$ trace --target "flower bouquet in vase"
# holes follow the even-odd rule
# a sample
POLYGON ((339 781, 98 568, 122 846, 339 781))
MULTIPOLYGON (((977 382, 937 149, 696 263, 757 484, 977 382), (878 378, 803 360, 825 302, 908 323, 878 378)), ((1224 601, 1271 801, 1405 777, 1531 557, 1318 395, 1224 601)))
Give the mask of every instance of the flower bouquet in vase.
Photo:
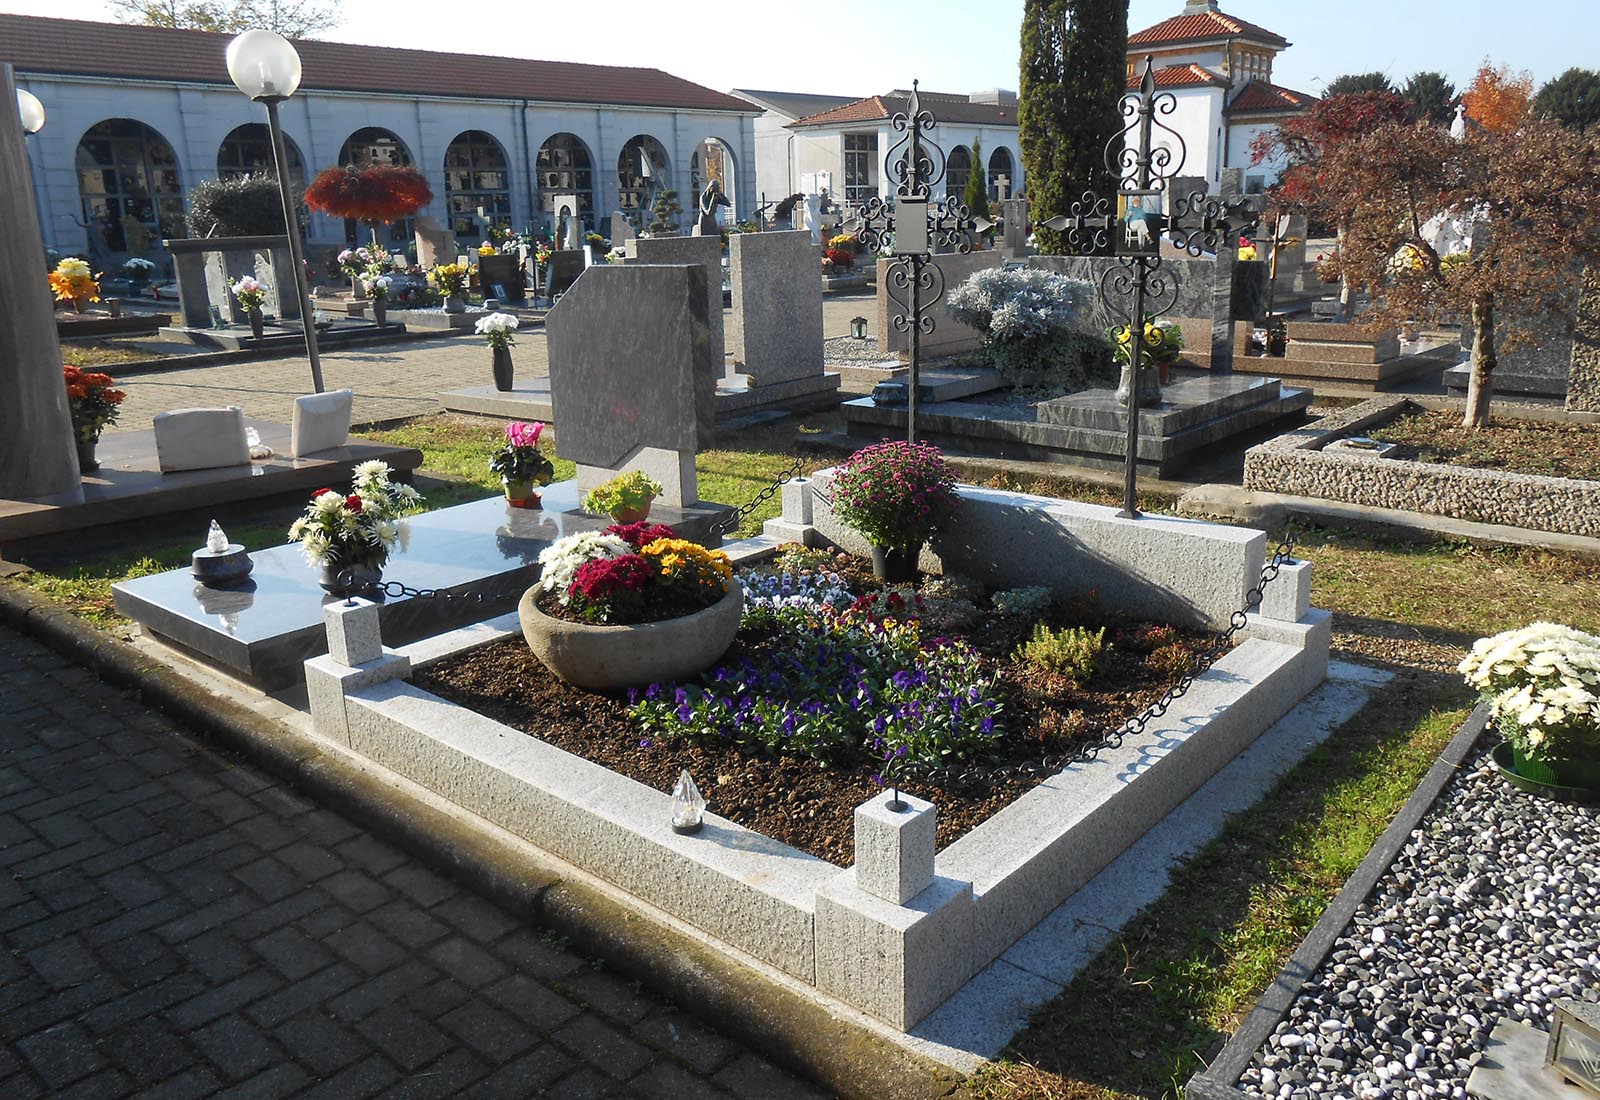
POLYGON ((495 312, 481 318, 475 323, 474 332, 484 337, 492 352, 492 370, 497 391, 506 392, 513 388, 514 368, 510 349, 515 343, 514 333, 519 327, 518 318, 512 314, 495 312))
POLYGON ((1494 761, 1511 784, 1544 796, 1570 801, 1600 801, 1600 637, 1557 624, 1539 622, 1477 641, 1458 668, 1468 684, 1477 689, 1506 741, 1493 750, 1494 761))
POLYGON ((360 279, 367 296, 371 301, 374 322, 380 327, 385 326, 388 294, 391 284, 391 276, 369 272, 360 279))
POLYGON ((488 464, 491 471, 500 475, 508 503, 514 508, 540 508, 541 498, 535 487, 548 486, 554 475, 554 466, 539 448, 539 440, 545 425, 541 422, 510 422, 505 429, 505 445, 491 457, 488 464))
POLYGON ((362 283, 362 277, 374 262, 374 256, 367 247, 359 247, 355 249, 345 249, 338 253, 335 261, 340 270, 351 279, 352 295, 355 300, 364 300, 366 293, 362 283))
POLYGON ((875 576, 884 581, 903 582, 915 580, 921 548, 952 516, 957 501, 954 474, 937 446, 894 441, 868 446, 854 453, 838 467, 831 484, 834 511, 841 522, 859 532, 871 547, 875 576))
POLYGON ((585 494, 581 501, 582 510, 597 515, 609 515, 620 524, 632 524, 643 520, 648 516, 653 499, 662 492, 662 486, 640 470, 622 473, 585 494))
POLYGON ((61 260, 49 275, 49 283, 57 301, 70 301, 77 312, 83 312, 87 303, 100 301, 100 289, 97 276, 93 275, 88 262, 80 258, 70 257, 61 260))
POLYGON ((96 445, 103 430, 117 420, 126 393, 114 387, 114 378, 103 373, 87 371, 72 365, 63 365, 71 421, 81 471, 88 472, 100 467, 95 455, 96 445))
POLYGON ((428 285, 444 300, 444 309, 446 313, 465 313, 465 299, 469 278, 469 269, 464 262, 435 265, 426 275, 428 285))
POLYGON ((392 481, 387 463, 375 460, 362 463, 355 468, 351 493, 345 496, 325 487, 314 493, 302 516, 295 520, 288 531, 289 541, 301 543, 307 562, 320 570, 319 584, 333 595, 343 595, 372 588, 380 582, 382 570, 393 548, 404 539, 404 527, 399 518, 422 501, 421 495, 409 485, 392 481))
POLYGON ((259 281, 250 276, 245 276, 229 287, 240 307, 246 313, 251 329, 253 338, 259 340, 264 337, 264 320, 261 308, 265 297, 265 289, 259 281))

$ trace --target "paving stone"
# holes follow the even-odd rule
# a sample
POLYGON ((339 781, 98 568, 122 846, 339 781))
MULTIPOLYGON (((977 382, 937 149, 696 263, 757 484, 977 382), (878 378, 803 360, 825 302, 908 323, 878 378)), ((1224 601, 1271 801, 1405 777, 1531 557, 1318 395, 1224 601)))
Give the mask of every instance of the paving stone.
POLYGON ((411 1072, 431 1062, 452 1047, 452 1040, 421 1016, 404 1007, 391 1004, 372 1013, 356 1025, 356 1029, 403 1070, 411 1072))
POLYGON ((584 1066, 539 1091, 536 1095, 568 1100, 612 1100, 625 1095, 616 1081, 588 1066, 584 1066))
MULTIPOLYGON (((399 899, 368 914, 366 918, 395 940, 409 948, 416 949, 436 941, 449 932, 449 927, 407 899, 399 899)), ((497 950, 504 951, 497 944, 497 950)))
POLYGON ((426 988, 440 979, 439 971, 420 961, 413 959, 391 971, 363 983, 329 1001, 330 1008, 339 1018, 347 1020, 360 1020, 381 1008, 394 1003, 412 992, 426 988))
POLYGON ((282 1059, 283 1055, 263 1031, 241 1016, 229 1015, 193 1032, 188 1036, 209 1062, 228 1080, 237 1080, 247 1078, 282 1059))
POLYGON ((187 1070, 196 1063, 196 1056, 187 1044, 154 1018, 146 1018, 95 1041, 100 1052, 109 1058, 133 1081, 142 1086, 149 1086, 187 1070))
POLYGON ((290 1062, 283 1062, 245 1081, 217 1093, 215 1100, 286 1100, 299 1095, 301 1090, 311 1079, 307 1071, 298 1065, 290 1062))
POLYGON ((631 1030, 631 1034, 688 1066, 700 1075, 710 1075, 733 1058, 741 1049, 736 1043, 720 1035, 701 1022, 669 1006, 658 1010, 631 1030))
POLYGON ((318 1085, 295 1094, 301 1100, 360 1100, 375 1095, 394 1083, 399 1073, 379 1055, 374 1054, 363 1061, 342 1071, 318 1085))
POLYGON ((216 928, 180 945, 179 949, 192 966, 210 981, 220 983, 241 976, 257 965, 254 954, 248 949, 226 928, 216 928))
POLYGON ((404 962, 408 952, 367 922, 358 922, 348 927, 323 938, 323 944, 339 956, 352 963, 369 975, 379 974, 404 962))
POLYGON ((520 923, 499 907, 470 894, 461 894, 434 907, 431 911, 434 916, 445 921, 477 943, 486 944, 496 940, 519 927, 520 923))
POLYGON ((280 928, 255 940, 252 945, 255 952, 285 978, 297 980, 335 963, 335 955, 320 942, 308 936, 298 928, 291 925, 280 928))
POLYGON ((315 1009, 275 1026, 271 1033, 273 1040, 298 1062, 320 1078, 326 1078, 370 1053, 372 1046, 352 1030, 315 1009))
POLYGON ((453 936, 426 950, 426 955, 448 975, 476 988, 486 985, 506 973, 506 965, 483 949, 457 936, 453 936))
POLYGON ((447 1097, 468 1096, 475 1100, 481 1095, 475 1083, 485 1075, 487 1066, 476 1056, 463 1048, 450 1051, 424 1070, 406 1075, 396 1084, 380 1093, 381 1100, 440 1100, 447 1097))
POLYGON ((513 1015, 534 1029, 547 1034, 578 1015, 582 1010, 575 1004, 538 981, 521 973, 515 973, 488 987, 485 991, 487 995, 513 1015))
POLYGON ((746 1052, 712 1078, 714 1082, 724 1087, 742 1100, 765 1100, 772 1097, 825 1100, 826 1093, 760 1058, 746 1052))
POLYGON ((621 977, 609 971, 586 969, 575 972, 556 983, 556 988, 569 998, 592 1008, 613 1020, 628 1024, 635 1024, 649 1014, 657 1002, 643 993, 642 986, 636 981, 621 977))
POLYGON ((530 1095, 543 1095, 550 1084, 569 1073, 577 1066, 577 1062, 567 1053, 552 1044, 545 1043, 503 1067, 486 1079, 477 1083, 472 1090, 473 1100, 523 1100, 530 1095))
POLYGON ((62 1023, 17 1041, 16 1046, 29 1066, 51 1089, 58 1089, 105 1066, 105 1061, 97 1051, 83 1028, 74 1023, 62 1023))
POLYGON ((551 1036, 553 1041, 587 1064, 597 1066, 614 1079, 621 1080, 629 1078, 652 1060, 650 1052, 592 1013, 586 1013, 551 1036))

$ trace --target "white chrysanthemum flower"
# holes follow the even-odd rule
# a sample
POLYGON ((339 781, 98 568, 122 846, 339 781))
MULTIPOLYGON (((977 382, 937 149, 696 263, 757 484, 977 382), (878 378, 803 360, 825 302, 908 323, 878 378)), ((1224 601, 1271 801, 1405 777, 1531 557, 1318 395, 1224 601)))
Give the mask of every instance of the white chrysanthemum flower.
POLYGON ((336 492, 330 490, 320 494, 314 499, 313 503, 317 511, 328 515, 332 515, 342 510, 344 506, 345 498, 336 492))

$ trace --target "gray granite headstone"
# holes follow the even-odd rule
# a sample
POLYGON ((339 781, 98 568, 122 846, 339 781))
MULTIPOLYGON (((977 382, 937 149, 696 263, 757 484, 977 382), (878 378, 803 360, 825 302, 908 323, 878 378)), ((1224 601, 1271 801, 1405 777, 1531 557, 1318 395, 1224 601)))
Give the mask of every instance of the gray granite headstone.
MULTIPOLYGON (((1238 252, 1236 238, 1230 235, 1228 239, 1222 240, 1217 248, 1213 278, 1211 283, 1212 303, 1209 313, 1213 323, 1211 346, 1211 368, 1213 372, 1232 371, 1234 348, 1233 322, 1235 309, 1234 280, 1238 252)), ((1220 197, 1225 200, 1240 195, 1242 191, 1243 169, 1227 168, 1221 171, 1220 197)))
POLYGON ((1566 407, 1568 411, 1600 413, 1600 267, 1590 266, 1585 272, 1575 312, 1566 407))
POLYGON ((628 243, 636 240, 638 235, 633 224, 626 215, 619 211, 613 211, 610 220, 610 238, 613 249, 621 250, 626 255, 631 257, 634 253, 633 249, 626 247, 628 243))
POLYGON ((0 325, 0 437, 0 499, 25 499, 78 490, 81 483, 61 367, 62 362, 50 291, 41 271, 41 228, 18 112, 12 66, 0 63, 0 135, 0 303, 4 303, 5 319, 0 325))
MULTIPOLYGON (((721 300, 722 274, 722 247, 719 236, 671 237, 638 239, 633 243, 633 262, 651 265, 695 265, 705 270, 708 292, 708 315, 710 335, 707 361, 702 381, 714 396, 717 378, 723 376, 725 367, 729 374, 734 373, 726 365, 724 318, 721 300)), ((702 439, 702 446, 709 447, 711 442, 702 439)))
POLYGON ((451 230, 440 225, 436 219, 426 214, 413 218, 413 224, 418 265, 425 270, 441 264, 454 263, 458 250, 458 244, 451 230))
POLYGON ((714 408, 701 381, 709 349, 708 290, 703 267, 632 264, 594 266, 548 313, 545 323, 549 360, 551 401, 558 422, 557 454, 579 464, 578 488, 581 492, 625 469, 642 469, 664 485, 663 503, 678 508, 698 502, 693 461, 699 439, 714 421, 714 408))
POLYGON ((586 270, 586 257, 582 249, 576 250, 557 250, 551 253, 546 265, 546 296, 551 297, 565 293, 586 270))
POLYGON ((740 321, 739 334, 732 349, 735 369, 751 376, 752 385, 765 385, 822 376, 823 368, 822 284, 818 255, 807 230, 732 235, 730 239, 730 276, 733 311, 740 321))
MULTIPOLYGON (((1089 282, 1095 288, 1083 317, 1086 330, 1102 335, 1107 327, 1127 323, 1131 301, 1113 303, 1116 308, 1108 308, 1100 297, 1101 280, 1109 271, 1120 273, 1126 270, 1115 257, 1034 256, 1028 259, 1028 265, 1089 282)), ((1212 259, 1187 257, 1180 259, 1163 259, 1162 274, 1172 279, 1177 292, 1176 304, 1163 315, 1168 318, 1211 318, 1212 282, 1216 265, 1212 259)))
POLYGON ((1002 254, 1007 261, 1024 258, 1027 254, 1026 240, 1027 236, 1028 201, 1024 199, 1006 199, 1001 202, 1004 231, 1002 245, 1002 254))

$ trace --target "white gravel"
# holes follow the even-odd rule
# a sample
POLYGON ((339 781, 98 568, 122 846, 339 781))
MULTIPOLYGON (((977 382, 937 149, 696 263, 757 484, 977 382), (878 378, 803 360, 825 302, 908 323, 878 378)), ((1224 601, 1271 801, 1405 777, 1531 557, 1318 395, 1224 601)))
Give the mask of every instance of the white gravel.
POLYGON ((1489 738, 1439 797, 1241 1079, 1237 1087, 1248 1095, 1294 1100, 1466 1100, 1465 1083, 1496 1024, 1507 1018, 1548 1028, 1552 1000, 1573 997, 1600 1002, 1600 810, 1542 801, 1506 785, 1488 762, 1489 738))

